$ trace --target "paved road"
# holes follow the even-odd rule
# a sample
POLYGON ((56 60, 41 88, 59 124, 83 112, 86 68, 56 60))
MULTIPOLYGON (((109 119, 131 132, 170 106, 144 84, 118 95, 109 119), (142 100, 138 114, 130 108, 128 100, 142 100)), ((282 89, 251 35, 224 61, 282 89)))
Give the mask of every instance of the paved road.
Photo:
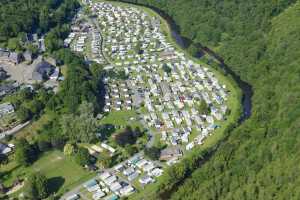
POLYGON ((6 136, 13 135, 17 133, 24 128, 29 124, 30 124, 30 121, 28 121, 22 124, 20 124, 13 128, 2 133, 0 133, 0 139, 4 139, 6 136))

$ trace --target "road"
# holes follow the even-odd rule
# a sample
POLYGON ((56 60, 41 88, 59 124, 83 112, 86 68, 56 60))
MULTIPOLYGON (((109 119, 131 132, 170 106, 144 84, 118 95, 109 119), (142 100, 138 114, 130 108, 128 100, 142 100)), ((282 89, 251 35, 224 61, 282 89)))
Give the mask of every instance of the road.
POLYGON ((102 34, 101 29, 98 22, 96 18, 92 17, 93 18, 89 18, 89 21, 93 24, 94 24, 96 28, 99 32, 100 34, 100 39, 101 37, 100 42, 100 48, 101 46, 100 51, 102 56, 107 63, 111 63, 110 62, 108 58, 107 59, 103 51, 104 47, 103 35, 102 34))
POLYGON ((5 138, 6 136, 13 135, 17 133, 24 128, 29 124, 30 124, 30 121, 28 121, 22 124, 20 124, 13 128, 2 133, 0 133, 0 140, 5 138))

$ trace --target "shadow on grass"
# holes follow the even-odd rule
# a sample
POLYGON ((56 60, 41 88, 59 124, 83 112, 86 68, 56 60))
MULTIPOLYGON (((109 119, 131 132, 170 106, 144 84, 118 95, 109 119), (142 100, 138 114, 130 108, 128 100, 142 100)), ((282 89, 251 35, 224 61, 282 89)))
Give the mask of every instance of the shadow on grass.
POLYGON ((48 184, 49 193, 57 193, 62 186, 65 182, 65 178, 61 177, 51 177, 53 178, 49 178, 48 181, 47 186, 48 184))

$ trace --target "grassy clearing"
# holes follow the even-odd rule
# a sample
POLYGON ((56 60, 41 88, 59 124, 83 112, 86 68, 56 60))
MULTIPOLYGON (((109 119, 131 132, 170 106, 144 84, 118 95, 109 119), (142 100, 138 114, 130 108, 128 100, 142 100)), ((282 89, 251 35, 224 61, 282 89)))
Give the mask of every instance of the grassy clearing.
POLYGON ((87 171, 75 163, 69 158, 64 156, 62 152, 56 150, 44 153, 32 166, 26 167, 19 166, 16 162, 12 161, 7 165, 1 166, 1 173, 3 173, 1 179, 5 186, 10 186, 17 177, 22 178, 26 178, 30 174, 36 172, 40 172, 44 174, 48 178, 49 182, 49 190, 58 194, 62 194, 70 189, 87 180, 96 175, 87 171))
POLYGON ((101 118, 100 124, 110 124, 119 126, 123 126, 140 127, 141 125, 139 121, 138 120, 138 116, 136 112, 132 110, 127 111, 123 110, 121 111, 115 111, 109 112, 102 120, 101 118))

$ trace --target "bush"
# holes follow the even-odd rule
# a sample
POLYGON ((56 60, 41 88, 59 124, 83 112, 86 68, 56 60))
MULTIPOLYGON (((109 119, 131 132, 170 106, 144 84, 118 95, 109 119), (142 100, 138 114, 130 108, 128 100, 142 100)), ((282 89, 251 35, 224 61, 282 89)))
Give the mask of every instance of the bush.
POLYGON ((149 147, 151 148, 146 148, 144 151, 145 155, 152 160, 158 160, 160 156, 160 148, 156 147, 149 147))

